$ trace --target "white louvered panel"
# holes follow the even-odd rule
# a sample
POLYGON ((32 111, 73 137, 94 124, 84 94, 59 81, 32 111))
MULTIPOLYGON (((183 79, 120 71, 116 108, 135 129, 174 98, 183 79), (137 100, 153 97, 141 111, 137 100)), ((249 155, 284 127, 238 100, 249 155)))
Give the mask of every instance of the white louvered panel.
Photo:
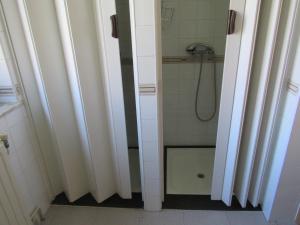
POLYGON ((241 53, 239 61, 237 76, 234 99, 233 112, 232 112, 230 132, 226 165, 223 189, 222 199, 227 205, 231 205, 232 198, 237 166, 240 145, 244 119, 247 99, 248 95, 248 90, 251 73, 253 55, 254 51, 257 27, 260 9, 260 4, 261 0, 254 0, 252 1, 246 1, 243 26, 241 47, 240 49, 241 53))
MULTIPOLYGON (((253 70, 251 79, 251 83, 245 123, 244 128, 237 171, 236 181, 234 191, 242 207, 246 207, 248 198, 252 174, 254 167, 257 146, 264 109, 270 74, 271 70, 276 41, 277 34, 280 18, 282 0, 273 1, 269 0, 264 2, 263 2, 261 15, 266 15, 261 17, 259 26, 257 43, 253 70)), ((261 161, 266 159, 257 159, 261 161)), ((260 174, 256 174, 256 176, 260 176, 260 174)))

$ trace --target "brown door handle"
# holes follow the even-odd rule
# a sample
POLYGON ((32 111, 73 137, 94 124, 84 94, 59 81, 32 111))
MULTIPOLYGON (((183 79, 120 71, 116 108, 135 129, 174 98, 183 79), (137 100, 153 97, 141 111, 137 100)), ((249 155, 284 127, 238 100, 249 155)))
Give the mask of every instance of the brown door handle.
POLYGON ((228 20, 227 29, 227 34, 229 35, 234 33, 235 31, 235 24, 237 13, 237 12, 233 10, 229 10, 228 20))
POLYGON ((118 25, 118 20, 117 15, 113 15, 109 18, 111 18, 112 28, 112 37, 115 38, 119 38, 118 25))

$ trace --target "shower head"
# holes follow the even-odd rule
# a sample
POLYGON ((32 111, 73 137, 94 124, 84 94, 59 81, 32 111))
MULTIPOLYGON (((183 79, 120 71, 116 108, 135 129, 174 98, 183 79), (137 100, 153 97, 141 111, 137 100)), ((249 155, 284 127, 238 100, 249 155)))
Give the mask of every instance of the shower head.
POLYGON ((200 43, 194 43, 187 46, 186 51, 187 52, 192 55, 199 55, 210 54, 214 54, 214 50, 210 47, 204 44, 200 43))

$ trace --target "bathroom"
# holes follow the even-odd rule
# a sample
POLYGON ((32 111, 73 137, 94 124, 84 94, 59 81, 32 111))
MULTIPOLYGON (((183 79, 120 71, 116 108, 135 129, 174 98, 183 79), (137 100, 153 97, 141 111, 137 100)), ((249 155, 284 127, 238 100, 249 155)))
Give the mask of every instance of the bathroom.
MULTIPOLYGON (((290 51, 291 47, 297 50, 297 23, 289 16, 297 14, 296 0, 280 1, 241 0, 120 0, 112 1, 100 0, 84 1, 76 0, 14 1, 2 0, 0 4, 0 51, 0 184, 0 223, 17 225, 54 224, 66 223, 73 224, 161 224, 197 224, 201 222, 209 224, 238 224, 240 218, 255 218, 258 224, 266 224, 265 219, 273 221, 279 217, 274 211, 283 203, 275 198, 283 185, 278 168, 284 169, 285 158, 280 156, 293 151, 288 142, 291 137, 296 116, 296 108, 289 105, 290 117, 280 117, 278 112, 286 113, 287 104, 296 103, 298 82, 296 75, 288 83, 288 103, 281 96, 288 73, 282 70, 291 66, 296 59, 296 52, 290 51), (9 203, 2 205, 3 200, 9 203)), ((294 185, 290 190, 295 192, 298 186, 294 185)))

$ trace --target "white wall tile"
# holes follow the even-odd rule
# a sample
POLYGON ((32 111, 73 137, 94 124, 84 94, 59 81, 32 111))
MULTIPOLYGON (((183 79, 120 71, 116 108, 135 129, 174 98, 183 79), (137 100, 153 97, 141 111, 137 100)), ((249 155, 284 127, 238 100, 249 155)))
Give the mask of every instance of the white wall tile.
POLYGON ((157 142, 157 121, 153 119, 142 119, 141 123, 142 131, 142 139, 143 141, 152 142, 157 142))
POLYGON ((135 0, 135 6, 136 24, 137 26, 154 25, 155 18, 154 15, 154 1, 146 0, 135 0))
POLYGON ((140 100, 141 118, 143 119, 150 120, 148 119, 156 120, 157 118, 157 96, 153 95, 142 95, 144 96, 140 96, 140 100))
POLYGON ((166 56, 180 56, 179 41, 177 38, 171 37, 169 38, 163 38, 162 41, 163 55, 166 56))
MULTIPOLYGON (((157 179, 158 181, 159 177, 159 171, 157 170, 159 167, 159 162, 157 161, 153 161, 151 162, 144 162, 145 178, 145 180, 152 179, 157 179)), ((153 154, 158 154, 157 152, 153 152, 153 154)))
POLYGON ((155 38, 154 27, 152 26, 139 26, 136 28, 137 56, 154 56, 155 54, 155 38))
POLYGON ((214 8, 215 12, 215 18, 217 19, 221 19, 227 21, 227 17, 229 8, 229 0, 215 0, 215 4, 214 8))
MULTIPOLYGON (((211 1, 201 0, 198 2, 197 8, 198 12, 197 16, 198 15, 197 19, 215 19, 215 1, 211 1)), ((221 9, 225 11, 227 11, 223 9, 223 8, 221 9)))
POLYGON ((197 34, 198 28, 198 21, 194 20, 182 20, 184 21, 179 21, 179 28, 178 37, 181 38, 195 38, 197 34))
MULTIPOLYGON (((197 21, 197 32, 196 36, 199 37, 213 37, 214 35, 214 26, 215 24, 213 20, 201 20, 197 21)), ((225 37, 224 38, 225 40, 225 37)), ((224 56, 224 53, 223 54, 224 56)))
MULTIPOLYGON (((175 65, 163 64, 163 94, 164 122, 164 138, 165 144, 185 145, 188 144, 194 145, 209 144, 214 144, 216 139, 217 123, 217 115, 213 121, 205 123, 198 121, 195 116, 195 106, 196 90, 199 73, 199 64, 183 64, 175 65)), ((218 55, 224 55, 226 39, 226 29, 229 0, 215 0, 211 1, 203 0, 178 0, 174 1, 169 1, 165 4, 174 8, 174 17, 171 26, 164 30, 162 34, 163 43, 163 52, 164 56, 184 56, 189 55, 185 50, 188 45, 194 43, 202 43, 213 47, 218 55)), ((213 109, 213 89, 212 82, 213 75, 212 64, 204 64, 199 96, 199 112, 205 116, 209 116, 213 109)), ((218 106, 220 99, 220 93, 222 80, 223 64, 219 63, 217 66, 217 90, 218 106)))
POLYGON ((177 9, 175 13, 178 13, 180 17, 178 18, 181 20, 194 20, 198 18, 199 18, 198 2, 196 1, 179 1, 179 6, 177 9))
MULTIPOLYGON (((160 175, 159 156, 158 133, 157 108, 157 96, 143 96, 141 95, 139 99, 141 110, 141 119, 140 123, 141 129, 142 149, 148 153, 142 155, 144 164, 143 166, 144 186, 147 185, 144 189, 144 208, 147 210, 161 210, 161 191, 157 190, 160 185, 160 175), (156 185, 150 183, 153 179, 157 180, 156 185), (149 161, 149 159, 153 159, 153 161, 149 161)), ((155 22, 155 16, 154 7, 156 3, 154 0, 135 0, 135 4, 136 34, 136 52, 138 64, 138 68, 139 84, 153 84, 157 86, 156 55, 156 37, 154 24, 155 22)))
MULTIPOLYGON (((163 88, 164 94, 163 98, 164 114, 164 137, 165 145, 184 145, 188 144, 193 145, 215 145, 217 126, 217 120, 218 116, 216 116, 214 120, 206 123, 203 123, 196 119, 194 107, 195 107, 196 88, 199 75, 199 65, 195 64, 182 64, 178 65, 164 65, 163 74, 163 88)), ((199 110, 203 116, 207 116, 212 112, 214 99, 213 98, 212 77, 213 75, 212 64, 204 64, 199 99, 199 110)), ((217 89, 221 89, 222 73, 222 66, 219 65, 217 69, 217 89)), ((219 97, 217 105, 219 104, 219 97)), ((218 96, 220 93, 218 90, 218 96)))
POLYGON ((159 195, 160 191, 161 191, 160 186, 160 180, 158 179, 146 179, 145 182, 145 190, 147 194, 148 195, 152 196, 159 195))
POLYGON ((155 142, 143 141, 143 149, 144 161, 147 162, 157 161, 159 160, 157 152, 157 143, 155 142))
POLYGON ((138 64, 139 82, 141 84, 155 84, 156 82, 156 64, 155 57, 139 57, 138 60, 138 64))

